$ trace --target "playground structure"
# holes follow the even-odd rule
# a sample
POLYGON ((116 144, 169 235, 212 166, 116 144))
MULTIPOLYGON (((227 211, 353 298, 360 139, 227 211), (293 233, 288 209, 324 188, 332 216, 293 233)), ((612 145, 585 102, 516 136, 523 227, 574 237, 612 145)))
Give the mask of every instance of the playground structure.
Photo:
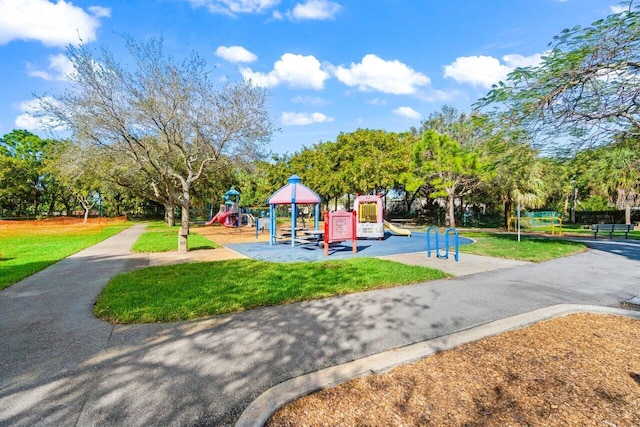
POLYGON ((297 243, 309 243, 308 235, 319 235, 323 233, 318 227, 319 207, 321 200, 317 194, 301 183, 301 178, 294 174, 288 179, 288 183, 277 191, 268 199, 269 209, 269 221, 270 237, 269 241, 271 246, 277 243, 278 240, 283 241, 290 241, 292 247, 297 243), (298 205, 314 205, 314 230, 308 230, 304 227, 297 227, 298 213, 298 205), (291 223, 290 227, 282 227, 277 231, 276 205, 290 205, 291 209, 291 223))
POLYGON ((431 252, 435 250, 436 257, 440 259, 448 259, 449 254, 449 250, 451 246, 449 239, 450 234, 454 236, 453 246, 455 251, 454 258, 457 263, 459 259, 459 235, 456 228, 447 228, 444 233, 445 239, 444 248, 441 249, 439 243, 439 235, 437 227, 431 225, 426 231, 426 236, 427 256, 431 258, 431 252), (430 236, 433 231, 434 237, 434 247, 432 250, 430 236))
POLYGON ((240 194, 233 186, 223 195, 224 204, 220 205, 218 213, 205 223, 205 226, 212 225, 216 222, 227 227, 238 227, 244 225, 251 227, 253 227, 255 218, 244 209, 239 206, 240 194))
POLYGON ((407 229, 396 226, 385 220, 383 216, 383 206, 381 197, 378 195, 357 195, 354 201, 354 211, 358 214, 356 215, 357 235, 358 238, 373 238, 380 239, 384 238, 384 228, 388 229, 393 233, 398 235, 411 236, 411 231, 407 229))
POLYGON ((401 235, 411 237, 411 231, 405 228, 402 228, 395 225, 385 220, 383 224, 384 224, 385 228, 389 229, 392 232, 397 235, 401 235))
POLYGON ((354 211, 356 214, 356 229, 358 238, 375 238, 380 239, 384 238, 384 226, 383 209, 381 197, 376 195, 357 195, 354 201, 354 211))
POLYGON ((331 212, 325 211, 324 216, 324 255, 328 257, 329 245, 332 243, 340 243, 348 240, 352 240, 352 252, 357 253, 357 215, 356 210, 350 213, 343 210, 337 210, 339 211, 331 212))

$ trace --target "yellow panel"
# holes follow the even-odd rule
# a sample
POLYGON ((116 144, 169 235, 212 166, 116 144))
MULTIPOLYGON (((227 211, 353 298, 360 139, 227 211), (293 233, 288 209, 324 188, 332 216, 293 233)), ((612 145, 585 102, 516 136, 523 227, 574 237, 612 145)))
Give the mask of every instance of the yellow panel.
POLYGON ((377 218, 377 214, 378 208, 377 203, 361 203, 359 206, 359 222, 363 223, 364 222, 371 222, 375 223, 378 222, 377 218))

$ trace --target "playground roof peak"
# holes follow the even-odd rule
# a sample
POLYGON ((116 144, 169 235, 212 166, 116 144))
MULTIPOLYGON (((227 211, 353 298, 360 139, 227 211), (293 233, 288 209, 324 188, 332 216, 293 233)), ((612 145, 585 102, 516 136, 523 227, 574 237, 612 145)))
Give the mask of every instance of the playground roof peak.
POLYGON ((301 183, 301 178, 294 174, 288 180, 288 184, 276 191, 268 200, 269 205, 276 204, 316 204, 321 202, 320 197, 310 189, 301 183))
POLYGON ((294 174, 288 178, 288 183, 291 184, 299 184, 301 183, 301 179, 298 175, 294 174))
POLYGON ((223 195, 228 196, 240 196, 240 194, 233 186, 223 195))

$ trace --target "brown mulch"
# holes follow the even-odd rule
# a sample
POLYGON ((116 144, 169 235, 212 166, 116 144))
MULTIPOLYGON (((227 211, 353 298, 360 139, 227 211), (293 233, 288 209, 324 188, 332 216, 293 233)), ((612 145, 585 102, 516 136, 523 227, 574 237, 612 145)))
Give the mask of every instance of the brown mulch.
POLYGON ((221 245, 236 243, 265 242, 268 242, 269 238, 269 231, 259 232, 257 240, 256 237, 256 230, 252 227, 227 227, 216 224, 217 225, 192 227, 191 226, 190 231, 200 234, 221 245))
POLYGON ((623 317, 589 314, 577 314, 538 323, 523 329, 488 338, 431 356, 413 364, 399 367, 386 374, 368 376, 300 399, 281 409, 268 421, 267 426, 405 426, 423 425, 444 426, 539 426, 556 425, 579 426, 640 426, 640 321, 623 317))

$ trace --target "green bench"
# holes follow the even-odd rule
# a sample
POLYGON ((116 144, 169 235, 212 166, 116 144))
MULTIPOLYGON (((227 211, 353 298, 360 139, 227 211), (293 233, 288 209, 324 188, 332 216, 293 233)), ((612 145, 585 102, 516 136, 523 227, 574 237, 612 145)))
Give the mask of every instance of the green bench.
POLYGON ((598 239, 597 238, 598 233, 609 233, 610 239, 612 239, 614 233, 625 233, 625 239, 628 239, 628 233, 632 230, 634 226, 630 224, 592 224, 592 230, 594 233, 594 238, 598 239))

